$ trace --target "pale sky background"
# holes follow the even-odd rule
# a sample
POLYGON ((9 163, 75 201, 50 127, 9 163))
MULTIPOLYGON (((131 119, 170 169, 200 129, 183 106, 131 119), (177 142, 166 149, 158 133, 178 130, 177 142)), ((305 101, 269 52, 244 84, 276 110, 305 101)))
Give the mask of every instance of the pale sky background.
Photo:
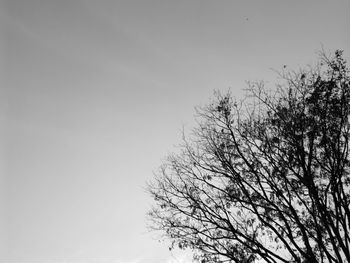
POLYGON ((0 2, 0 86, 1 159, 0 262, 21 263, 182 263, 184 257, 179 254, 172 256, 165 243, 158 243, 156 235, 147 233, 145 215, 152 201, 144 191, 146 181, 152 178, 165 155, 175 149, 174 145, 180 142, 182 127, 190 127, 193 122, 194 106, 207 103, 215 89, 227 90, 230 86, 236 96, 242 96, 246 80, 275 80, 276 76, 272 69, 279 69, 285 64, 294 69, 317 60, 317 51, 324 47, 327 52, 339 48, 345 50, 345 57, 350 58, 350 1, 233 1, 191 1, 45 0, 11 0, 0 2))

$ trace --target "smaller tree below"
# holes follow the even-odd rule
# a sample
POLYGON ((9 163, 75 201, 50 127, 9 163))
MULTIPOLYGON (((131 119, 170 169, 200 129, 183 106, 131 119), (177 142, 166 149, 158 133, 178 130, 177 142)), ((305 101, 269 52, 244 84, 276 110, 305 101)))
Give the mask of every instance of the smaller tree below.
POLYGON ((234 101, 230 93, 223 95, 217 92, 213 101, 205 107, 198 109, 197 126, 188 139, 184 139, 180 153, 169 156, 152 182, 147 186, 156 203, 149 215, 153 228, 160 231, 171 240, 171 247, 188 248, 195 252, 195 259, 201 262, 250 262, 287 263, 350 262, 350 194, 349 190, 350 178, 349 141, 350 75, 341 51, 336 51, 334 57, 328 57, 321 53, 319 65, 297 72, 282 72, 283 83, 273 90, 267 90, 263 83, 249 83, 248 95, 243 101, 234 101))

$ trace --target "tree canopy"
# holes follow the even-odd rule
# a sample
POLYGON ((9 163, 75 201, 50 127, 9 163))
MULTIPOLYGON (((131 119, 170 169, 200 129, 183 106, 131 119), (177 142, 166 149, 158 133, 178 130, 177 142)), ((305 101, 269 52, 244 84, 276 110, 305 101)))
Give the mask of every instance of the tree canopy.
POLYGON ((263 83, 248 83, 247 96, 242 100, 235 100, 229 92, 224 94, 216 92, 213 101, 206 106, 197 109, 197 125, 189 136, 184 138, 180 153, 170 155, 148 186, 148 190, 155 201, 154 207, 149 213, 152 228, 160 231, 171 240, 171 247, 194 250, 194 258, 200 262, 266 262, 270 263, 287 262, 309 263, 324 262, 350 262, 350 171, 349 148, 350 73, 341 51, 337 50, 333 56, 320 55, 319 64, 296 71, 288 71, 284 68, 279 74, 283 81, 270 91, 263 83))

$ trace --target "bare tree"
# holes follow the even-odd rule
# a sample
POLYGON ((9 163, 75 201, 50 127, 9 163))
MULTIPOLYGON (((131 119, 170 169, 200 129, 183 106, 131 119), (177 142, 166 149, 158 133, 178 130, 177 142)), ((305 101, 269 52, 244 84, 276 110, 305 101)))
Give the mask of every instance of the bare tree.
POLYGON ((169 156, 148 188, 155 201, 155 206, 149 214, 154 229, 161 230, 172 242, 170 247, 189 248, 195 252, 194 258, 201 262, 300 262, 338 262, 350 262, 350 194, 349 190, 350 178, 349 145, 350 75, 341 51, 336 51, 332 57, 321 54, 319 64, 297 72, 280 72, 284 82, 273 90, 267 90, 262 83, 248 83, 248 97, 237 103, 229 93, 223 95, 217 92, 212 103, 197 110, 197 126, 189 138, 185 138, 180 153, 169 156))

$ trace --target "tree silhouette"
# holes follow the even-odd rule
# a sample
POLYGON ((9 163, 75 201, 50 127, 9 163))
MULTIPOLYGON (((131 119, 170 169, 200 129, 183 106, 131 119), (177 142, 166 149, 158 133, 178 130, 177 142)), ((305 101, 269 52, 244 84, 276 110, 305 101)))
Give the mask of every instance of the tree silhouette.
POLYGON ((321 54, 319 64, 297 72, 281 72, 283 83, 272 90, 266 89, 263 83, 249 83, 247 97, 241 101, 234 101, 230 93, 222 94, 217 92, 212 103, 197 110, 197 126, 189 138, 184 138, 180 153, 169 156, 154 179, 147 187, 155 202, 155 206, 149 213, 152 229, 161 230, 171 241, 171 247, 188 248, 194 251, 194 258, 200 262, 303 262, 350 262, 350 176, 349 145, 350 75, 340 50, 331 57, 321 54))

